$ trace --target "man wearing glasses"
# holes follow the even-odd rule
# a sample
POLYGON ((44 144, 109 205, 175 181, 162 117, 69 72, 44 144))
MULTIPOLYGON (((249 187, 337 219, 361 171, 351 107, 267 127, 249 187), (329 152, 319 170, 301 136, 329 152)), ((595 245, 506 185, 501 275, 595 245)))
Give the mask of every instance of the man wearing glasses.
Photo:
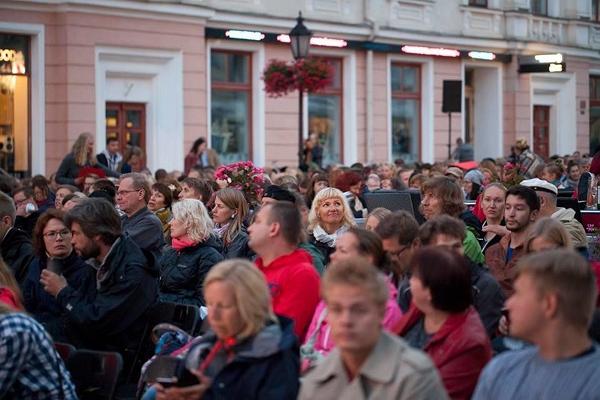
POLYGON ((393 213, 385 219, 375 228, 375 232, 382 240, 383 249, 388 253, 393 264, 393 279, 397 283, 398 291, 398 302, 403 312, 407 311, 410 305, 410 259, 416 246, 415 240, 418 234, 419 226, 416 220, 409 212, 401 210, 393 213))
POLYGON ((128 173, 121 176, 118 187, 116 199, 119 209, 125 214, 122 218, 122 227, 123 233, 128 234, 139 247, 143 250, 149 251, 157 257, 160 253, 160 249, 165 245, 161 222, 147 207, 151 192, 145 175, 138 173, 128 173))

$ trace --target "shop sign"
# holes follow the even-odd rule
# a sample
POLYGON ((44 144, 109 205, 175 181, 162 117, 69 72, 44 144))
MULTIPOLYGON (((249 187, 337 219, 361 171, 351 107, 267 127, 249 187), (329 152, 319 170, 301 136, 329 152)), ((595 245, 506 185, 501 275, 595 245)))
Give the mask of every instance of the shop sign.
POLYGON ((0 34, 0 74, 24 74, 28 73, 27 66, 28 45, 29 39, 27 36, 3 34, 0 34))

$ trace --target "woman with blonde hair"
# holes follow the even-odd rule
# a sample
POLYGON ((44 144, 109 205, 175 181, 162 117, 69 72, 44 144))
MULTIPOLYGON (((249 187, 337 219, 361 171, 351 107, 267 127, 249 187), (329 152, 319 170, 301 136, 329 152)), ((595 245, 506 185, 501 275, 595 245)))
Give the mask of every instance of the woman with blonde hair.
POLYGON ((561 248, 565 248, 574 249, 569 235, 566 229, 561 222, 550 217, 538 219, 528 231, 524 247, 526 253, 536 252, 561 248))
POLYGON ((94 146, 95 142, 94 137, 91 133, 85 132, 80 134, 72 147, 71 152, 66 155, 62 161, 56 173, 56 182, 60 184, 67 184, 81 187, 84 181, 85 177, 80 175, 81 169, 85 167, 102 170, 106 176, 118 177, 119 174, 105 167, 97 161, 94 151, 94 146))
POLYGON ((151 390, 155 390, 157 399, 185 398, 209 398, 277 400, 282 399, 296 399, 299 387, 299 363, 295 337, 290 320, 285 318, 276 319, 272 309, 270 292, 263 274, 250 262, 242 259, 234 259, 221 262, 208 273, 205 282, 205 294, 210 330, 192 344, 184 359, 185 371, 197 377, 198 383, 192 386, 166 388, 157 383, 151 390))
POLYGON ((216 192, 212 214, 213 221, 215 225, 214 232, 222 242, 222 254, 225 259, 236 258, 250 258, 253 254, 252 250, 248 247, 248 235, 244 226, 244 222, 249 212, 249 206, 244 195, 241 191, 231 188, 224 188, 216 192))
POLYGON ((333 188, 325 188, 318 192, 314 198, 308 218, 308 222, 309 242, 313 244, 323 255, 324 263, 327 265, 330 259, 330 255, 334 252, 337 238, 349 228, 356 225, 352 212, 344 195, 339 189, 333 188))
POLYGON ((213 224, 204 205, 200 200, 192 199, 184 199, 172 205, 173 217, 170 222, 170 232, 172 240, 171 247, 164 252, 160 260, 160 273, 159 296, 160 301, 197 305, 204 306, 203 284, 207 273, 215 264, 223 260, 220 250, 220 245, 213 233, 213 224))

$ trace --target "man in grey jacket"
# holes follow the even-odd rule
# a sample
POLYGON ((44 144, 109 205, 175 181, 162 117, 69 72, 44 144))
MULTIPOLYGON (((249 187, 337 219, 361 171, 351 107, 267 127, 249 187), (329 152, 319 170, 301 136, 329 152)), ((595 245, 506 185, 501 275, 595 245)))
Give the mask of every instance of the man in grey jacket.
POLYGON ((364 259, 353 259, 336 262, 328 268, 322 281, 322 292, 327 305, 328 321, 336 348, 312 371, 303 379, 299 399, 425 399, 447 399, 447 395, 433 363, 423 352, 412 348, 403 340, 382 330, 382 322, 388 297, 386 278, 364 259))
POLYGON ((161 249, 165 245, 161 222, 147 207, 147 203, 150 197, 150 189, 146 178, 143 174, 137 173, 129 173, 121 176, 116 196, 117 204, 122 212, 125 214, 122 218, 122 227, 123 233, 128 234, 141 249, 148 251, 158 257, 161 249))

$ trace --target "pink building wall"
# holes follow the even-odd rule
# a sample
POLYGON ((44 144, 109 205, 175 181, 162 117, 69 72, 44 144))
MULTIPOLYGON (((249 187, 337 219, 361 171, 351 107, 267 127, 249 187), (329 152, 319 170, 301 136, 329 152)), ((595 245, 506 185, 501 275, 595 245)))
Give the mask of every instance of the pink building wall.
MULTIPOLYGON (((46 89, 46 174, 54 172, 74 141, 81 132, 96 132, 95 91, 95 46, 130 47, 144 49, 181 50, 183 54, 184 94, 184 133, 186 150, 198 136, 206 136, 206 93, 204 25, 151 19, 131 18, 72 12, 64 13, 45 13, 10 11, 3 10, 2 18, 16 22, 45 24, 45 46, 46 64, 45 69, 46 89)), ((97 143, 97 151, 103 150, 105 143, 97 143)))

